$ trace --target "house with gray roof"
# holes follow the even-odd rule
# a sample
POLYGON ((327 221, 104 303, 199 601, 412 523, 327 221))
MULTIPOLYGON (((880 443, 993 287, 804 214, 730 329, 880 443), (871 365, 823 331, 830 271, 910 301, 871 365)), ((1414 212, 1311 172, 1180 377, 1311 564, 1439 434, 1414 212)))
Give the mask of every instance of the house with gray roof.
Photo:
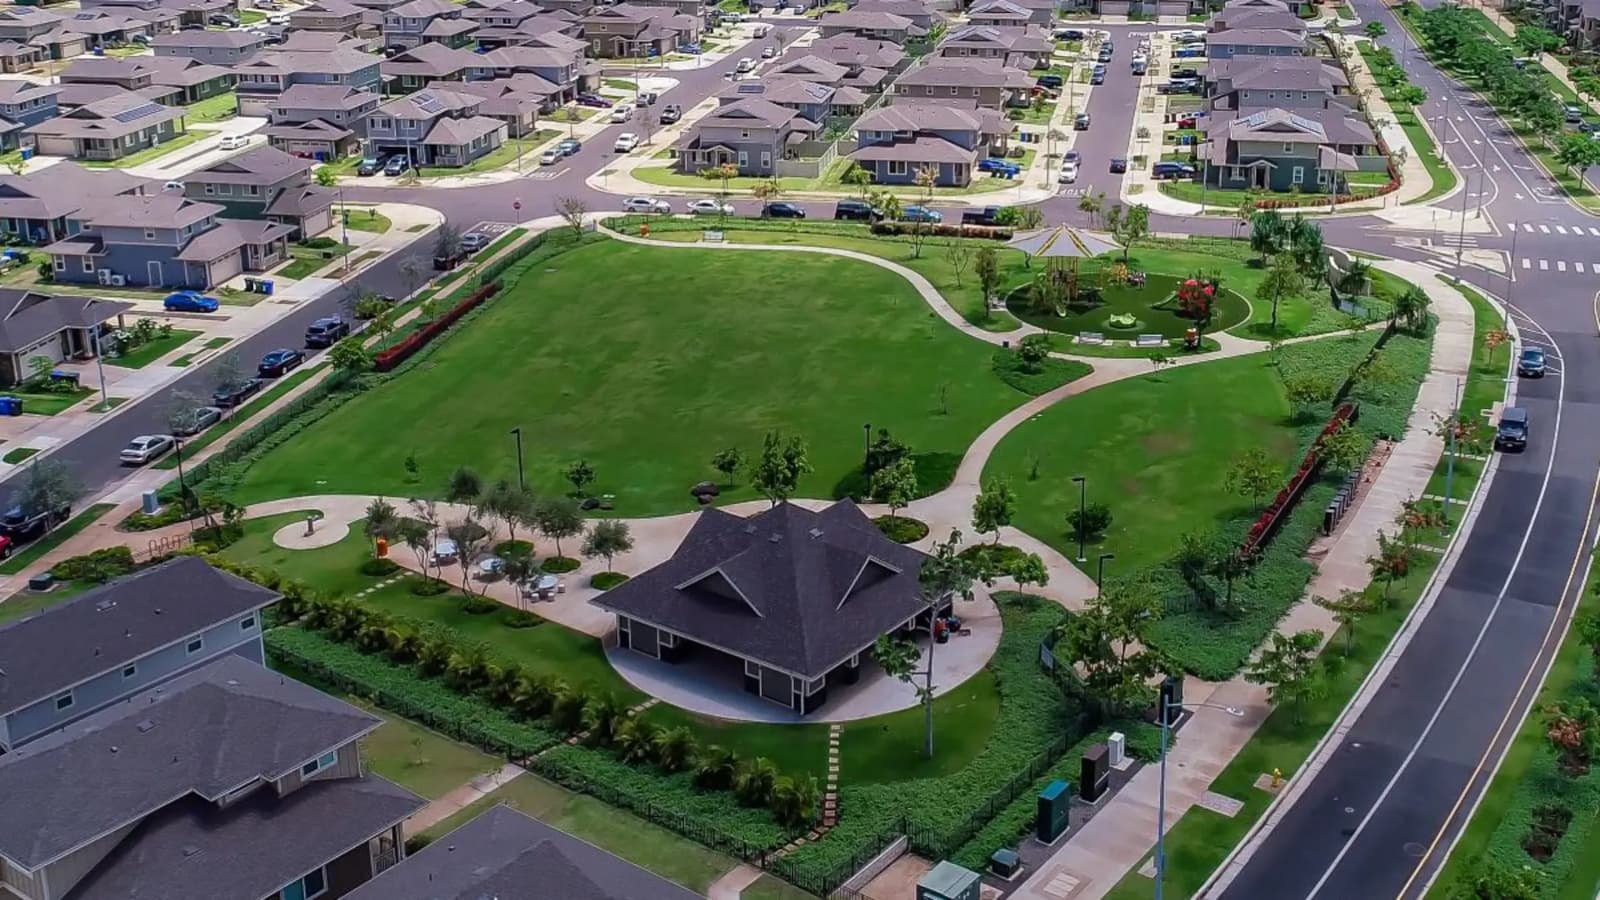
POLYGON ((1336 61, 1314 56, 1263 56, 1243 55, 1225 59, 1209 61, 1202 74, 1208 107, 1215 110, 1246 109, 1273 107, 1320 110, 1336 103, 1353 109, 1357 98, 1351 93, 1349 77, 1336 61))
POLYGON ((906 19, 925 31, 931 31, 941 19, 931 6, 923 0, 859 0, 851 6, 852 11, 860 12, 892 14, 906 19))
POLYGON ((719 104, 724 107, 746 99, 760 99, 794 111, 810 122, 825 126, 845 126, 860 113, 869 98, 865 92, 849 87, 839 87, 819 81, 782 74, 770 74, 758 80, 735 82, 717 93, 719 104))
POLYGON ((1336 106, 1323 110, 1294 110, 1275 108, 1238 112, 1215 112, 1203 118, 1205 139, 1198 147, 1199 158, 1208 163, 1205 170, 1212 183, 1227 189, 1322 192, 1346 190, 1345 175, 1357 171, 1384 171, 1388 161, 1369 125, 1336 106))
POLYGON ((399 97, 380 105, 366 120, 368 155, 377 156, 396 154, 408 155, 417 166, 461 167, 493 151, 506 141, 507 123, 480 113, 484 98, 465 92, 426 88, 411 94, 399 97))
POLYGON ((1027 72, 1007 66, 999 59, 975 57, 947 57, 931 56, 902 73, 893 84, 893 101, 914 100, 947 105, 968 106, 999 110, 1012 106, 1026 106, 1035 81, 1027 72))
POLYGON ((584 74, 584 60, 580 42, 577 49, 563 49, 541 43, 533 43, 504 46, 478 54, 466 73, 469 80, 489 80, 526 74, 535 76, 553 86, 552 101, 558 105, 574 98, 579 89, 579 83, 584 74))
POLYGON ((149 42, 156 57, 179 57, 220 66, 232 66, 250 58, 266 46, 266 36, 262 33, 240 30, 212 31, 205 30, 190 30, 157 36, 149 42))
POLYGON ((818 20, 821 37, 826 38, 847 35, 886 41, 902 46, 914 38, 926 36, 929 30, 905 17, 886 12, 847 10, 842 12, 826 12, 818 20))
POLYGON ((335 190, 314 184, 311 177, 312 163, 270 146, 259 146, 187 175, 184 180, 186 196, 223 206, 226 215, 237 218, 266 220, 292 226, 291 240, 304 240, 320 234, 331 226, 331 208, 336 195, 335 190))
POLYGON ((296 84, 280 95, 269 113, 269 126, 263 130, 271 146, 296 156, 325 160, 335 160, 357 152, 364 132, 364 120, 382 101, 374 92, 344 85, 296 84))
POLYGON ((584 37, 589 43, 589 55, 599 58, 664 57, 678 48, 681 44, 699 42, 702 22, 699 17, 679 14, 667 7, 649 7, 622 3, 617 5, 595 7, 581 17, 580 22, 584 37))
MULTIPOLYGON (((235 654, 223 654, 0 756, 0 791, 13 813, 0 818, 0 883, 29 900, 125 900, 130 897, 303 898, 344 895, 404 859, 401 823, 425 804, 421 798, 386 780, 366 773, 357 742, 382 724, 382 719, 235 654)), ((65 651, 72 642, 44 648, 65 651)))
POLYGON ((443 43, 451 47, 462 47, 472 44, 471 34, 478 28, 478 23, 465 18, 463 7, 448 0, 411 0, 383 12, 382 39, 385 46, 408 48, 431 42, 443 43))
POLYGON ((830 685, 856 682, 877 638, 926 623, 928 606, 918 581, 924 554, 887 539, 854 503, 845 499, 817 513, 787 502, 744 518, 719 509, 703 510, 671 558, 589 602, 616 615, 619 648, 670 663, 692 657, 731 663, 742 676, 745 690, 804 715, 824 705, 830 685))
POLYGON ((382 14, 342 0, 317 0, 290 13, 290 28, 296 31, 313 31, 334 33, 353 34, 358 30, 376 30, 381 28, 382 14))
POLYGON ((877 184, 914 184, 920 172, 927 170, 935 172, 935 186, 962 187, 971 183, 978 161, 991 155, 1004 156, 1013 124, 996 110, 903 100, 870 110, 855 123, 859 147, 847 155, 871 174, 877 184))
MULTIPOLYGON (((125 313, 134 308, 131 303, 73 295, 53 295, 31 290, 0 288, 0 384, 11 385, 19 384, 34 376, 28 360, 41 355, 55 362, 71 359, 93 358, 100 346, 98 338, 110 320, 117 319, 119 328, 125 313)), ((0 742, 0 753, 6 748, 0 742)))
POLYGON ((937 55, 947 57, 976 57, 1003 61, 1005 65, 1027 71, 1036 67, 1041 61, 1048 60, 1054 51, 1054 43, 1051 37, 1039 29, 1031 27, 1018 28, 974 25, 967 25, 951 31, 937 48, 937 55))
POLYGON ((1226 59, 1236 56, 1248 55, 1265 56, 1298 56, 1307 54, 1306 39, 1304 32, 1277 28, 1241 28, 1207 32, 1205 39, 1207 59, 1226 59))
POLYGON ((29 126, 51 119, 59 114, 58 96, 61 88, 51 85, 42 85, 18 79, 2 79, 0 83, 0 149, 12 149, 19 146, 23 131, 29 126))
POLYGON ((115 93, 29 127, 23 132, 32 138, 39 153, 86 160, 112 161, 170 141, 186 132, 184 110, 162 105, 136 93, 113 88, 115 93))
POLYGON ((48 167, 38 168, 20 175, 0 174, 0 231, 10 241, 26 244, 48 244, 66 234, 67 217, 95 198, 142 193, 153 183, 119 169, 87 169, 68 160, 48 167))
POLYGON ((470 68, 479 64, 480 55, 468 50, 454 48, 442 43, 423 43, 402 52, 381 62, 380 69, 389 94, 409 93, 432 81, 464 81, 470 68))
POLYGON ((11 40, 0 40, 0 73, 13 74, 25 72, 39 65, 44 58, 44 51, 39 47, 11 40))
POLYGON ((525 895, 531 885, 537 884, 544 895, 565 900, 697 900, 699 895, 576 837, 545 824, 501 803, 434 841, 399 864, 346 896, 345 900, 477 900, 494 897, 509 899, 525 895))
POLYGON ((912 60, 901 47, 891 42, 850 35, 839 35, 834 37, 815 40, 807 49, 809 55, 847 68, 845 83, 873 91, 881 90, 888 75, 903 71, 912 60))
POLYGON ((705 169, 731 163, 737 166, 740 175, 763 177, 777 174, 779 162, 790 157, 790 149, 812 138, 820 129, 820 124, 803 116, 795 110, 755 95, 723 104, 696 122, 674 145, 678 168, 685 173, 697 173, 705 169))
POLYGON ((79 57, 59 74, 63 85, 97 84, 112 85, 138 94, 154 102, 169 106, 182 106, 224 93, 233 88, 236 78, 229 69, 179 56, 100 57, 100 56, 79 57))
POLYGON ((498 119, 506 125, 508 137, 518 138, 536 132, 538 116, 558 107, 563 89, 535 75, 524 73, 505 78, 457 83, 430 83, 427 88, 451 90, 480 97, 478 115, 498 119))
POLYGON ((348 43, 339 43, 330 49, 265 51, 235 67, 240 115, 267 116, 279 97, 291 87, 301 84, 337 85, 357 88, 377 93, 381 91, 380 57, 356 50, 348 43))
POLYGON ((1030 10, 1008 0, 986 0, 986 2, 975 4, 968 11, 967 24, 991 27, 1023 27, 1033 22, 1033 15, 1030 10))

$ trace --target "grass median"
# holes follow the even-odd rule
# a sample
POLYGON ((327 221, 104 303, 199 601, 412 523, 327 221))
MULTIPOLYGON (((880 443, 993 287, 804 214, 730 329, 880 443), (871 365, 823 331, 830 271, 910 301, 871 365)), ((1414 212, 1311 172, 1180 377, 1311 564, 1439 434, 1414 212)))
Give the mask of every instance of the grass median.
MULTIPOLYGON (((292 374, 282 379, 269 390, 258 395, 249 402, 235 409, 222 421, 187 443, 183 450, 188 458, 239 427, 260 411, 295 388, 327 368, 327 362, 319 364, 292 374)), ((166 457, 154 466, 160 469, 176 469, 179 457, 175 454, 166 457)))

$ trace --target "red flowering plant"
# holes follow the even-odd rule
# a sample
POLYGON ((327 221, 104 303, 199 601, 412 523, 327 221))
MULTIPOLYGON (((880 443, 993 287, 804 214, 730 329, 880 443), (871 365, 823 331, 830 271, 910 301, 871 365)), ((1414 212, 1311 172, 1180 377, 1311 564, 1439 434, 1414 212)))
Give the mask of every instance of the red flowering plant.
POLYGON ((1187 278, 1179 284, 1176 296, 1179 315, 1202 323, 1208 322, 1214 310, 1218 285, 1214 278, 1201 276, 1187 278))

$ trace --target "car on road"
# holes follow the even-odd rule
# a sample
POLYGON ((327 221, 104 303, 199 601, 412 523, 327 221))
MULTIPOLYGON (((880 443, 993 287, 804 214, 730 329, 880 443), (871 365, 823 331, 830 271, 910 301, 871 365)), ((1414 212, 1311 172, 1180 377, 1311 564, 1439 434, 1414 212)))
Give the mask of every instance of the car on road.
POLYGON ((301 350, 284 348, 272 351, 264 356, 258 366, 257 375, 262 378, 275 378, 285 374, 302 364, 306 357, 301 350))
POLYGON ((124 465, 143 465, 171 451, 175 445, 175 439, 169 435, 141 435, 132 439, 120 453, 119 458, 124 465))
POLYGON ((623 202, 624 211, 635 213, 656 214, 669 214, 671 210, 670 202, 650 197, 636 196, 627 198, 623 202))
POLYGON ((1016 163, 1000 158, 986 157, 978 162, 977 169, 981 172, 989 172, 1008 177, 1015 177, 1021 173, 1021 166, 1016 163))
POLYGON ((1081 162, 1081 152, 1074 149, 1065 152, 1062 159, 1067 162, 1081 162))
POLYGON ((659 93, 651 91, 641 91, 635 99, 635 105, 638 107, 645 107, 653 105, 659 101, 659 93))
POLYGON ((260 390, 262 383, 259 379, 243 379, 233 384, 220 386, 212 393, 212 404, 222 408, 230 408, 238 406, 246 399, 260 390))
POLYGON ((392 177, 399 176, 405 173, 410 167, 410 160, 408 156, 403 154, 397 154, 389 158, 384 167, 383 171, 385 176, 392 177))
POLYGON ((962 211, 961 224, 966 225, 989 226, 998 226, 1001 213, 1001 208, 997 206, 990 206, 979 209, 962 211))
POLYGON ((180 415, 176 415, 171 423, 172 432, 175 436, 184 437, 191 436, 200 432, 220 421, 223 415, 223 410, 214 406, 196 407, 180 415))
POLYGON ((1077 114, 1074 120, 1074 130, 1083 131, 1089 130, 1091 123, 1091 115, 1087 112, 1077 114))
POLYGON ((1151 177, 1156 180, 1176 180, 1186 178, 1192 178, 1197 171, 1192 165, 1175 161, 1160 161, 1151 166, 1151 177))
POLYGON ((1563 110, 1565 121, 1570 124, 1577 124, 1583 122, 1583 109, 1575 105, 1566 105, 1563 110))
POLYGON ((338 316, 327 316, 315 320, 307 328, 305 335, 305 343, 307 347, 316 348, 326 348, 350 334, 350 324, 338 316))
POLYGON ((659 120, 662 125, 672 124, 678 122, 682 116, 682 111, 681 107, 675 104, 670 104, 663 107, 660 114, 659 120))
POLYGON ((614 151, 618 153, 626 153, 631 151, 637 147, 639 143, 639 138, 633 133, 630 132, 619 135, 614 144, 614 151))
POLYGON ((773 59, 776 55, 776 48, 770 45, 762 49, 761 56, 764 59, 773 59))
POLYGON ((384 168, 385 162, 382 158, 374 157, 364 157, 357 166, 356 175, 363 177, 373 176, 379 173, 384 168))
POLYGON ((582 143, 577 139, 571 138, 561 140, 555 148, 560 152, 562 156, 570 156, 574 155, 581 150, 582 143))
POLYGON ((1064 41, 1079 40, 1084 39, 1085 35, 1084 30, 1073 28, 1057 29, 1054 33, 1055 39, 1064 41))
POLYGON ((1097 61, 1101 63, 1108 63, 1113 57, 1113 50, 1108 46, 1104 46, 1099 52, 1097 56, 1097 61))
POLYGON ((163 301, 163 306, 166 311, 211 313, 216 312, 220 306, 220 301, 215 298, 208 297, 196 291, 185 290, 172 293, 166 296, 163 301))
POLYGON ((20 506, 15 506, 5 512, 0 518, 0 534, 12 542, 12 546, 6 548, 7 553, 17 545, 39 537, 68 519, 71 512, 70 506, 66 506, 50 511, 26 511, 20 506))
POLYGON ((806 217, 805 210, 796 204, 784 201, 769 202, 763 207, 762 216, 770 218, 785 218, 802 219, 806 217))
POLYGON ((1079 163, 1074 160, 1067 160, 1062 163, 1060 171, 1058 175, 1058 183, 1063 184, 1072 184, 1076 182, 1079 174, 1079 163))
POLYGON ((555 147, 544 150, 540 155, 539 162, 541 166, 553 165, 561 161, 564 155, 558 147, 555 147))
POLYGON ((610 123, 617 124, 625 122, 629 120, 633 111, 633 107, 625 103, 619 103, 612 107, 609 116, 610 123))
POLYGON ((461 239, 462 250, 470 254, 478 252, 487 247, 492 241, 490 235, 475 231, 463 235, 461 239))
POLYGON ((899 221, 915 223, 936 224, 942 223, 943 219, 942 213, 932 210, 920 205, 914 205, 903 208, 899 221))
POLYGON ((756 66, 756 61, 749 57, 744 57, 739 60, 736 66, 736 72, 742 74, 751 72, 756 66))
POLYGON ((1127 162, 1126 158, 1120 157, 1114 157, 1110 159, 1109 167, 1109 171, 1116 174, 1127 173, 1127 162))
POLYGON ((731 215, 734 211, 733 206, 713 199, 701 198, 689 202, 686 208, 688 212, 694 215, 731 215))
POLYGON ((1500 421, 1494 439, 1494 447, 1498 450, 1513 450, 1520 451, 1525 449, 1529 433, 1529 417, 1526 409, 1518 407, 1507 407, 1502 410, 1500 421))
POLYGON ((585 92, 577 95, 575 100, 578 105, 594 108, 608 108, 613 104, 601 95, 591 92, 585 92))
POLYGON ((864 200, 846 199, 837 202, 834 217, 837 220, 868 221, 878 221, 884 218, 883 212, 864 200))
POLYGON ((222 137, 219 146, 221 150, 230 150, 243 148, 249 145, 250 136, 246 134, 229 134, 222 137))
POLYGON ((1519 356, 1517 364, 1517 375, 1524 377, 1542 378, 1546 371, 1546 359, 1544 349, 1536 347, 1530 347, 1522 350, 1519 356))

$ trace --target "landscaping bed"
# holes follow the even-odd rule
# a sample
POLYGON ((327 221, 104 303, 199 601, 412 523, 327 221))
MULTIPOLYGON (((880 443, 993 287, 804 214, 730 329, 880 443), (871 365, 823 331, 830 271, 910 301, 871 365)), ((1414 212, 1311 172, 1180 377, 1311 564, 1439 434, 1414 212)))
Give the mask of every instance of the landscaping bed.
MULTIPOLYGON (((1098 331, 1113 339, 1132 339, 1142 334, 1158 334, 1168 339, 1182 338, 1195 321, 1180 314, 1175 298, 1179 286, 1188 274, 1149 273, 1143 287, 1113 280, 1104 263, 1084 267, 1080 273, 1080 303, 1068 305, 1065 317, 1037 307, 1032 298, 1032 286, 1026 285, 1015 289, 1007 296, 1007 309, 1012 315, 1025 322, 1047 330, 1069 334, 1098 331)), ((1250 305, 1236 293, 1225 288, 1218 293, 1210 330, 1226 330, 1245 321, 1250 316, 1250 305)))

